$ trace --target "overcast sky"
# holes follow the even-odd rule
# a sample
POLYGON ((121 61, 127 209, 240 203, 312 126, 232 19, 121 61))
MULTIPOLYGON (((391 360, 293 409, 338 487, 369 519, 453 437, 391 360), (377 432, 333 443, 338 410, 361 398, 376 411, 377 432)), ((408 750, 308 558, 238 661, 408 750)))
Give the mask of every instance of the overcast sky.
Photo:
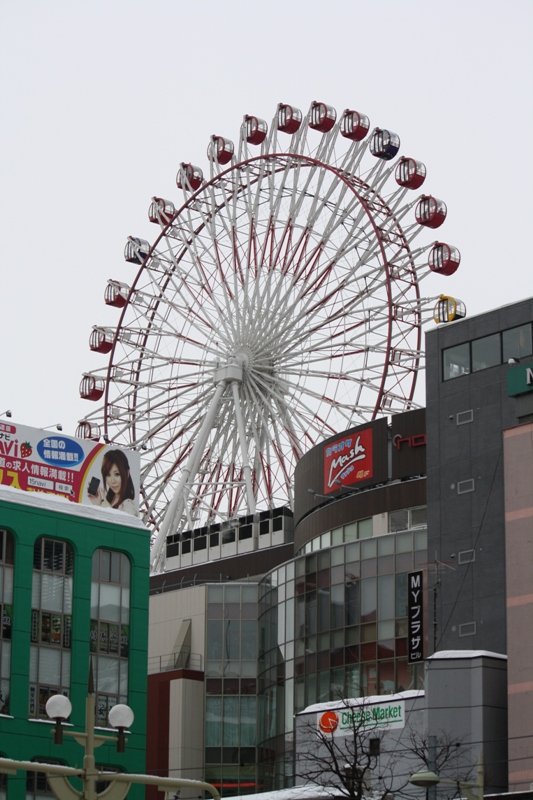
POLYGON ((78 394, 81 373, 97 367, 107 357, 89 352, 88 339, 93 324, 115 324, 117 311, 104 305, 103 294, 108 277, 132 283, 136 269, 122 259, 127 234, 154 240, 156 229, 146 217, 152 195, 179 200, 174 178, 181 160, 207 167, 205 148, 212 132, 236 139, 245 112, 271 120, 278 102, 288 102, 306 111, 312 99, 365 112, 373 125, 390 128, 401 136, 401 152, 422 160, 429 170, 425 189, 448 203, 448 218, 438 236, 460 248, 463 262, 455 276, 429 288, 432 295, 442 291, 463 299, 470 315, 533 295, 531 256, 533 89, 531 52, 533 9, 531 0, 360 1, 274 0, 258 3, 235 0, 0 0, 0 67, 2 123, 0 127, 1 188, 0 243, 2 261, 0 413, 10 407, 15 421, 39 427, 61 422, 69 434, 89 409, 78 394))

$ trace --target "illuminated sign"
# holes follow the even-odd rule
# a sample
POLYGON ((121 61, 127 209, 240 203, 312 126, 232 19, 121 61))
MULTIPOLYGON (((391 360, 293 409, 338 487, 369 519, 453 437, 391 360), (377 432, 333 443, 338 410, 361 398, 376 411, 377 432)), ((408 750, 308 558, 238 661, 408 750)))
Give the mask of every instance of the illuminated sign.
POLYGON ((138 453, 84 439, 78 439, 61 434, 0 420, 0 484, 24 491, 54 494, 75 503, 122 511, 137 516, 140 479, 140 461, 138 453))
POLYGON ((352 485, 362 481, 366 481, 373 477, 373 429, 369 428, 359 429, 324 445, 324 494, 330 493, 342 487, 352 485))

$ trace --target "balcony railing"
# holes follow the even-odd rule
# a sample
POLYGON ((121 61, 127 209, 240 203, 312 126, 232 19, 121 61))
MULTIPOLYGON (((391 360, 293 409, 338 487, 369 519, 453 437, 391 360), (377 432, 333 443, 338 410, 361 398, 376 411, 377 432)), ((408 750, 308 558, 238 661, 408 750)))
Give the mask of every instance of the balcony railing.
POLYGON ((168 671, 182 669, 186 669, 194 671, 202 671, 202 655, 197 653, 183 652, 177 654, 173 653, 159 656, 150 656, 148 659, 148 674, 153 674, 168 671))

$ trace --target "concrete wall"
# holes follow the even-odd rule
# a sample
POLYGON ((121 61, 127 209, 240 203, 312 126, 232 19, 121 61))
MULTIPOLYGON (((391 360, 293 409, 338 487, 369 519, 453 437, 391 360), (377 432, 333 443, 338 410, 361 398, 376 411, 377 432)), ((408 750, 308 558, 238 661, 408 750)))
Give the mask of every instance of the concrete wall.
POLYGON ((531 737, 533 712, 533 424, 529 423, 504 431, 506 556, 507 586, 507 632, 509 661, 508 668, 509 748, 509 787, 511 791, 527 790, 533 781, 533 746, 531 737))
MULTIPOLYGON (((507 791, 507 660, 505 656, 475 651, 438 652, 427 661, 426 694, 428 705, 428 731, 438 736, 443 731, 451 740, 460 742, 460 752, 464 754, 457 765, 457 774, 449 777, 465 779, 469 767, 474 767, 482 750, 485 770, 485 794, 507 791)), ((470 780, 475 780, 475 772, 473 768, 470 780)))

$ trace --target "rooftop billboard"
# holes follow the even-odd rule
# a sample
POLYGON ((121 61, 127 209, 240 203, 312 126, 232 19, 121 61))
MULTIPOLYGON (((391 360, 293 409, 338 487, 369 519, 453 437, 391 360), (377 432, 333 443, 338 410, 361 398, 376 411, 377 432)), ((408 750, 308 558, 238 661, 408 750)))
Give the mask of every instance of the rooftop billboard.
POLYGON ((85 439, 79 439, 58 433, 21 425, 8 421, 0 420, 0 484, 28 492, 39 492, 56 495, 78 504, 118 510, 137 516, 139 507, 140 463, 139 453, 85 439))

